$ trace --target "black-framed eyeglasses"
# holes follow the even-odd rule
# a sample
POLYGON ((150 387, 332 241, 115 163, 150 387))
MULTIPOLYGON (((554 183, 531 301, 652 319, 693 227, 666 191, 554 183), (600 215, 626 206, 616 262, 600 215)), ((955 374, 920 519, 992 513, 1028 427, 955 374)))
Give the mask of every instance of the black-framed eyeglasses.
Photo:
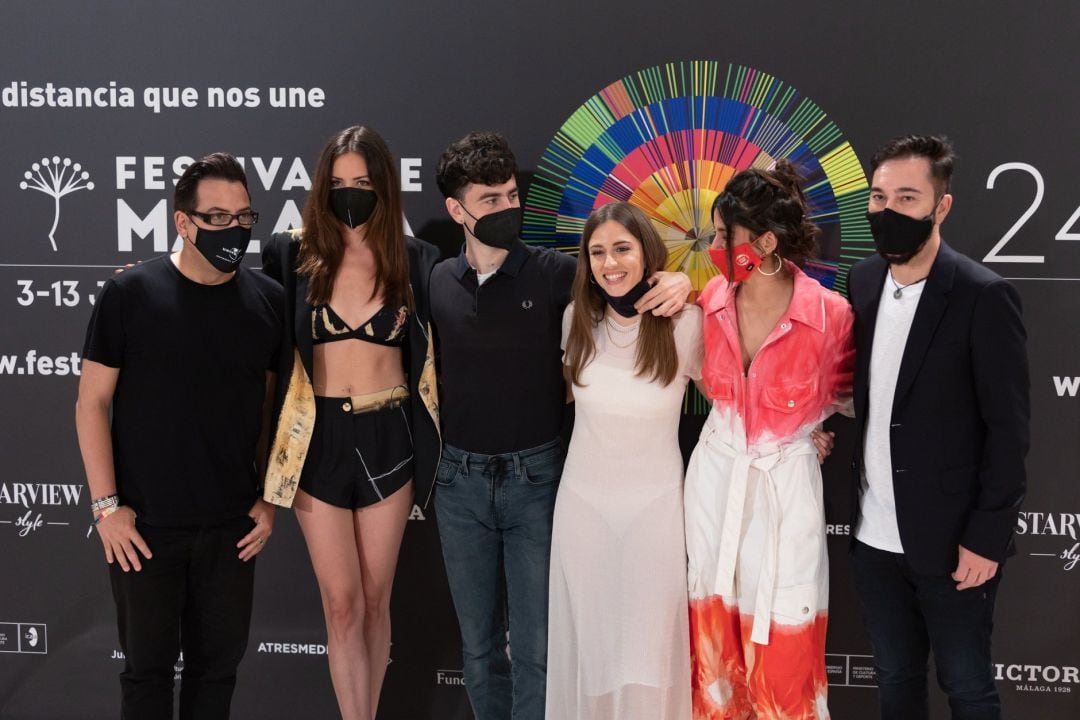
POLYGON ((206 213, 195 211, 190 211, 186 214, 197 217, 206 223, 212 226, 224 227, 229 225, 235 220, 241 226, 246 227, 250 227, 258 222, 259 213, 255 211, 247 211, 235 214, 220 212, 206 213))

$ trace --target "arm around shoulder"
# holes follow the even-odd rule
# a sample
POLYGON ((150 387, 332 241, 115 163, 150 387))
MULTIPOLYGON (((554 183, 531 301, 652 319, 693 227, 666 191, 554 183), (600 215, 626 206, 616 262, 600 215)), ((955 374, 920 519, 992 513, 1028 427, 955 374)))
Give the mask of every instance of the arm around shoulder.
POLYGON ((854 326, 854 313, 852 307, 845 298, 837 293, 830 291, 826 299, 827 315, 827 331, 832 350, 831 359, 827 369, 830 375, 826 380, 832 390, 834 410, 848 417, 854 417, 853 390, 855 359, 854 326))
POLYGON ((698 384, 702 379, 702 367, 704 358, 703 313, 698 305, 687 304, 675 319, 676 341, 677 350, 680 360, 682 374, 690 380, 698 384))

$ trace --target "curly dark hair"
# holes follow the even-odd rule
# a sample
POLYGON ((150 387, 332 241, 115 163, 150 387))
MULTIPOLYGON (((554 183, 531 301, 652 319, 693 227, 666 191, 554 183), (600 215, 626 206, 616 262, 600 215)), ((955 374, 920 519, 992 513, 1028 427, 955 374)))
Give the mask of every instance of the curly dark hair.
POLYGON ((505 137, 496 132, 473 132, 448 147, 441 156, 436 169, 436 182, 444 197, 453 197, 460 200, 460 193, 468 184, 495 185, 505 183, 517 173, 517 162, 505 137))
POLYGON ((935 190, 939 197, 949 192, 954 165, 957 156, 949 139, 942 135, 909 135, 893 138, 874 153, 870 161, 871 175, 883 163, 889 160, 913 157, 924 157, 929 161, 931 177, 935 190))
POLYGON ((714 219, 717 214, 730 233, 735 225, 746 227, 755 238, 770 231, 777 237, 779 255, 801 267, 816 251, 816 238, 821 231, 807 218, 807 203, 800 185, 801 179, 795 167, 788 160, 779 160, 772 171, 751 168, 740 172, 731 178, 724 190, 713 203, 712 212, 714 219))

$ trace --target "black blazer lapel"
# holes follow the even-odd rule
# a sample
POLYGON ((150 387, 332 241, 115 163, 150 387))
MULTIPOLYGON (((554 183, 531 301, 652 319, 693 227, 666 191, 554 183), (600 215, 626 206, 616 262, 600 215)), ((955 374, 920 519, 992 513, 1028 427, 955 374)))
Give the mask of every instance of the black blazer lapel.
POLYGON ((916 311, 908 337, 901 363, 895 391, 893 408, 894 412, 908 392, 917 376, 925 355, 948 304, 947 296, 952 287, 956 264, 955 252, 942 241, 938 254, 927 278, 926 285, 916 311))

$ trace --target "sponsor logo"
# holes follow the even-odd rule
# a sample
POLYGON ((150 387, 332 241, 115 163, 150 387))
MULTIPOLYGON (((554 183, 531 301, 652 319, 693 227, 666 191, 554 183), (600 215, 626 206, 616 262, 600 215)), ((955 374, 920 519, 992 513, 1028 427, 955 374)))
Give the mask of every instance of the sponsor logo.
POLYGON ((826 534, 829 536, 851 536, 851 528, 850 524, 826 524, 826 534))
POLYGON ((829 685, 833 687, 877 687, 876 672, 873 663, 873 657, 869 655, 825 654, 826 672, 829 685))
POLYGON ((260 642, 258 646, 258 652, 268 654, 301 655, 327 655, 327 645, 318 643, 290 643, 268 642, 260 642))
POLYGON ((20 189, 38 191, 50 196, 54 201, 54 213, 52 225, 48 233, 48 237, 53 251, 58 251, 55 236, 60 217, 60 200, 67 195, 83 189, 94 190, 94 183, 89 180, 90 174, 78 163, 72 163, 71 159, 54 156, 50 159, 46 157, 32 164, 30 169, 24 173, 24 180, 19 183, 20 189))
POLYGON ((412 510, 409 515, 408 520, 417 520, 422 521, 426 520, 426 516, 420 506, 414 504, 412 510))
POLYGON ((47 654, 47 626, 43 623, 22 623, 0 622, 0 652, 7 653, 36 654, 47 654))
POLYGON ((1050 552, 1029 552, 1029 556, 1059 560, 1064 570, 1072 571, 1080 561, 1080 513, 1019 512, 1016 530, 1016 535, 1027 536, 1050 536, 1064 539, 1063 545, 1058 545, 1061 549, 1050 552))
MULTIPOLYGON (((328 651, 328 645, 321 643, 275 642, 259 641, 257 651, 262 654, 285 655, 300 655, 325 656, 328 651)), ((393 662, 393 658, 389 657, 387 663, 388 667, 393 662)), ((391 641, 391 651, 393 645, 391 641)))
POLYGON ((241 253, 241 248, 222 248, 222 252, 225 256, 219 255, 218 257, 229 262, 235 261, 241 253))
MULTIPOLYGON (((194 158, 187 156, 168 158, 164 156, 114 156, 116 199, 116 247, 119 252, 146 254, 180 249, 182 238, 170 235, 173 231, 167 196, 135 199, 124 194, 139 191, 170 191, 194 158), (152 239, 152 247, 136 246, 137 240, 152 239)), ((261 203, 280 202, 276 214, 267 212, 267 217, 276 217, 274 224, 265 230, 267 235, 302 226, 301 212, 296 200, 280 193, 307 192, 311 187, 310 175, 301 157, 269 157, 253 156, 236 158, 245 169, 252 187, 273 194, 259 198, 261 203)), ((56 234, 60 219, 61 199, 77 191, 96 189, 89 170, 70 158, 53 155, 32 163, 19 183, 20 189, 41 192, 53 199, 53 219, 47 236, 53 252, 59 251, 56 234)), ((420 192, 423 158, 399 158, 402 192, 420 192)), ((239 253, 259 253, 262 243, 254 238, 246 248, 237 249, 239 253)), ((405 217, 405 233, 414 233, 405 217)))
POLYGON ((1041 665, 1031 664, 1009 664, 999 663, 994 665, 995 680, 1013 683, 1016 691, 1023 693, 1073 693, 1072 686, 1080 685, 1080 668, 1073 666, 1041 665))
MULTIPOLYGON (((1013 683, 1016 691, 1026 693, 1073 693, 1073 686, 1080 685, 1080 668, 1072 666, 994 663, 994 679, 999 682, 1013 683)), ((864 655, 826 654, 825 661, 829 685, 833 687, 877 687, 876 676, 872 656, 864 655)))
POLYGON ((0 486, 0 530, 6 527, 12 527, 19 537, 25 537, 46 527, 71 525, 66 521, 47 519, 46 512, 58 507, 78 506, 85 485, 78 484, 3 482, 0 486))
POLYGON ((456 670, 438 669, 435 675, 435 684, 438 686, 457 686, 464 687, 465 684, 462 670, 456 670))

